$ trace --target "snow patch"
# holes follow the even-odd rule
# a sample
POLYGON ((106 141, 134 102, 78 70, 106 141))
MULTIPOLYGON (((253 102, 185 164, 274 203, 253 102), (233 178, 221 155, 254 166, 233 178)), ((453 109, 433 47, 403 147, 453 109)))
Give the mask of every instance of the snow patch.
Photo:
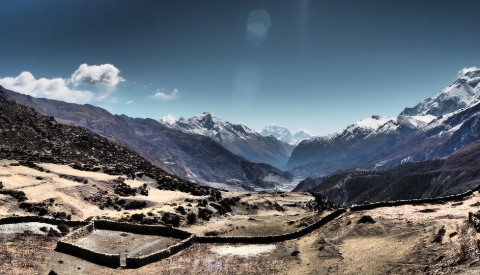
POLYGON ((276 247, 277 246, 273 244, 270 244, 266 245, 253 245, 231 246, 224 246, 216 247, 212 248, 215 253, 222 255, 232 255, 239 256, 243 257, 254 256, 261 254, 266 253, 273 251, 276 247))

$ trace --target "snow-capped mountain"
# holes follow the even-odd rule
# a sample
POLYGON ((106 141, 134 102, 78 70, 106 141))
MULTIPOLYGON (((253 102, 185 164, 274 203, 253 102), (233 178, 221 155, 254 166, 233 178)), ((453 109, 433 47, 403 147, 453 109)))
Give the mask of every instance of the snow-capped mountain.
POLYGON ((380 152, 371 158, 376 162, 373 168, 381 170, 391 168, 403 163, 415 161, 421 161, 448 156, 458 150, 463 148, 480 139, 480 102, 476 101, 467 107, 458 110, 444 115, 432 121, 432 122, 393 147, 387 152, 380 152))
POLYGON ((374 116, 361 120, 347 127, 343 130, 327 136, 314 138, 302 141, 294 150, 287 164, 289 168, 295 168, 291 171, 299 177, 314 176, 324 176, 338 170, 354 168, 363 163, 370 156, 378 152, 378 150, 383 150, 395 145, 400 140, 412 133, 428 124, 428 123, 436 117, 430 115, 422 116, 413 116, 383 117, 375 115, 374 116))
POLYGON ((475 67, 471 68, 467 68, 461 71, 462 75, 452 84, 439 93, 434 98, 429 98, 424 100, 413 108, 406 108, 400 115, 429 115, 440 116, 452 112, 469 105, 480 98, 480 69, 475 67))
POLYGON ((265 136, 269 136, 269 135, 273 136, 279 140, 280 140, 291 145, 296 145, 302 141, 306 139, 312 138, 317 136, 310 131, 306 129, 299 129, 292 135, 290 131, 286 128, 275 124, 273 124, 266 127, 261 131, 261 135, 265 136))
POLYGON ((480 137, 475 128, 476 111, 471 111, 469 116, 465 115, 453 115, 459 112, 465 114, 467 110, 475 106, 480 96, 480 68, 473 67, 462 70, 460 77, 449 86, 432 98, 426 99, 413 108, 406 108, 397 118, 374 116, 357 122, 349 126, 342 131, 325 137, 319 137, 301 142, 294 150, 287 164, 287 168, 293 168, 292 172, 298 176, 323 176, 344 169, 367 168, 390 168, 403 162, 422 160, 448 155, 476 140, 480 137), (375 166, 369 165, 376 161, 375 166), (465 120, 470 123, 464 124, 465 120))
POLYGON ((249 160, 255 162, 271 164, 279 168, 283 168, 290 155, 292 150, 292 146, 281 141, 271 136, 265 137, 243 124, 233 124, 220 119, 208 112, 206 112, 187 119, 181 118, 170 126, 186 133, 197 134, 210 137, 219 143, 228 150, 249 160))
POLYGON ((177 119, 173 114, 169 114, 162 118, 163 119, 158 120, 159 122, 164 124, 168 126, 171 125, 176 124, 174 123, 178 120, 177 119))
POLYGON ((248 139, 254 136, 260 135, 255 131, 242 124, 232 124, 216 117, 212 114, 208 112, 205 112, 187 119, 183 118, 183 117, 171 125, 176 128, 185 132, 208 136, 215 139, 232 141, 239 138, 242 139, 248 139))

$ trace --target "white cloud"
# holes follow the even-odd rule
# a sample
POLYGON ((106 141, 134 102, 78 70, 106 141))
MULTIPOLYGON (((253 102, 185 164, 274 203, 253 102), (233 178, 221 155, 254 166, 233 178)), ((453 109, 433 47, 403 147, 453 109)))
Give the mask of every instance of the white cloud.
POLYGON ((464 68, 458 72, 459 76, 462 76, 468 73, 473 71, 477 71, 480 70, 480 68, 474 66, 472 67, 464 68))
POLYGON ((171 125, 175 123, 177 120, 176 116, 170 113, 170 114, 167 115, 160 120, 163 123, 171 125))
POLYGON ((179 97, 179 93, 178 89, 174 89, 170 94, 166 93, 160 90, 156 90, 158 91, 153 95, 150 97, 152 98, 164 101, 164 102, 173 100, 178 98, 179 97))
POLYGON ((129 100, 124 103, 128 104, 132 104, 133 102, 133 100, 129 100))
POLYGON ((94 86, 103 85, 109 87, 114 87, 125 80, 119 76, 120 70, 111 64, 94 65, 90 66, 84 63, 80 65, 78 69, 74 72, 69 80, 75 87, 81 85, 87 85, 94 86))
POLYGON ((36 79, 29 71, 25 71, 15 77, 10 77, 0 78, 0 83, 3 87, 20 93, 29 95, 34 97, 54 99, 75 103, 86 103, 91 101, 94 99, 94 95, 91 91, 72 89, 68 87, 68 83, 65 79, 59 78, 48 79, 44 78, 36 79))

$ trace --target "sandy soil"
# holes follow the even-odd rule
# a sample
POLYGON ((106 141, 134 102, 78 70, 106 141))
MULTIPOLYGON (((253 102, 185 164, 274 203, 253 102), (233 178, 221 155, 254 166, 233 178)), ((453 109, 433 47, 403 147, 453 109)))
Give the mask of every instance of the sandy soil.
MULTIPOLYGON (((42 202, 51 198, 55 199, 55 205, 49 209, 53 211, 64 211, 72 215, 72 219, 77 220, 82 220, 92 216, 104 216, 108 217, 119 218, 123 212, 118 212, 111 209, 102 210, 96 205, 90 202, 84 200, 84 197, 94 195, 98 192, 106 192, 113 193, 112 187, 106 183, 119 177, 96 172, 81 171, 74 169, 67 165, 49 164, 37 164, 49 172, 41 172, 35 169, 23 166, 12 166, 8 165, 13 161, 0 160, 0 180, 6 189, 11 189, 25 192, 28 199, 27 202, 42 202), (60 175, 74 176, 89 180, 87 184, 60 177, 60 175)), ((163 190, 156 189, 156 183, 151 179, 148 178, 144 179, 128 179, 124 182, 133 187, 137 187, 147 184, 149 191, 149 196, 145 196, 138 194, 136 196, 124 197, 125 199, 146 200, 151 207, 140 211, 128 211, 132 213, 164 210, 165 211, 170 211, 174 208, 168 205, 174 202, 182 202, 187 198, 204 198, 202 197, 195 197, 187 193, 163 190)), ((5 216, 14 214, 21 215, 29 214, 23 210, 18 208, 14 199, 9 196, 4 195, 0 195, 0 216, 5 216)))
POLYGON ((198 235, 203 235, 208 232, 215 232, 219 235, 224 236, 261 236, 272 235, 272 231, 276 234, 282 234, 296 231, 316 221, 329 212, 318 215, 316 213, 303 209, 299 206, 294 206, 295 204, 300 205, 304 204, 313 199, 309 194, 301 193, 278 194, 274 193, 268 194, 253 194, 246 196, 245 193, 228 193, 224 196, 240 196, 241 200, 233 208, 233 212, 225 218, 214 218, 207 222, 203 222, 190 226, 184 228, 198 235), (284 211, 277 210, 272 204, 277 203, 283 207, 284 211))

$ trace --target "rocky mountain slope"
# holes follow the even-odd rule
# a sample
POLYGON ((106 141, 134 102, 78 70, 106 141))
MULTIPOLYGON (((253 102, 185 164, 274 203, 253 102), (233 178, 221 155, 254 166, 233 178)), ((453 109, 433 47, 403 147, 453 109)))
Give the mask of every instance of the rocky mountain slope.
POLYGON ((228 185, 239 185, 244 188, 274 188, 279 184, 289 181, 289 175, 275 168, 265 164, 252 163, 230 152, 210 138, 199 135, 185 133, 167 126, 152 119, 135 119, 125 116, 113 115, 101 108, 90 105, 81 105, 46 99, 39 99, 10 91, 4 90, 10 97, 19 103, 32 107, 46 114, 53 116, 63 122, 83 126, 95 131, 120 144, 124 144, 165 170, 182 178, 201 183, 224 183, 228 185))
POLYGON ((480 119, 480 102, 476 102, 471 105, 440 117, 431 122, 430 124, 414 133, 388 150, 372 155, 368 160, 369 162, 368 169, 382 170, 394 167, 403 163, 417 161, 422 161, 434 158, 447 156, 464 147, 480 139, 480 130, 477 125, 480 119))
POLYGON ((318 179, 310 178, 299 184, 297 191, 309 189, 314 191, 330 201, 342 205, 358 204, 367 201, 373 202, 387 200, 393 200, 436 197, 460 193, 480 185, 480 141, 477 141, 445 158, 438 158, 420 162, 409 162, 383 172, 376 172, 372 171, 335 174, 326 178, 318 179))
POLYGON ((233 153, 243 157, 250 161, 260 163, 266 163, 282 169, 290 156, 293 146, 290 145, 270 136, 263 136, 243 124, 234 124, 222 120, 207 112, 202 114, 194 116, 188 119, 181 118, 170 126, 174 128, 186 133, 196 134, 211 137, 228 150, 233 153))
POLYGON ((4 91, 0 88, 0 158, 24 161, 28 163, 33 161, 64 164, 69 164, 78 169, 91 170, 102 170, 106 173, 127 175, 134 178, 137 173, 147 174, 156 179, 159 188, 187 191, 197 194, 210 194, 211 188, 197 185, 168 174, 128 148, 115 144, 106 138, 94 133, 86 128, 75 126, 70 126, 57 123, 54 117, 40 114, 32 108, 20 105, 8 98, 4 91))

